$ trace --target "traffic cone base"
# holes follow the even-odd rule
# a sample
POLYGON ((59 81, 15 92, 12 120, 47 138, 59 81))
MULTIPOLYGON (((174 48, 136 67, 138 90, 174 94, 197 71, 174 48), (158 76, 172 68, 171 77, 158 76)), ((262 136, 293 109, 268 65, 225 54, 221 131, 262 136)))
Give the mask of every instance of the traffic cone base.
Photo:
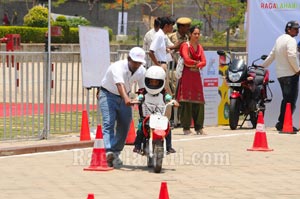
POLYGON ((106 171, 113 170, 114 168, 108 166, 106 156, 106 151, 104 147, 104 145, 102 131, 101 125, 98 125, 95 139, 92 157, 91 158, 91 162, 89 167, 82 169, 85 171, 106 171))
POLYGON ((84 168, 84 171, 107 171, 115 169, 112 167, 108 167, 106 158, 106 154, 105 149, 93 149, 93 153, 90 166, 86 168, 84 168), (100 157, 101 156, 103 157, 100 157))
POLYGON ((292 116, 291 105, 292 104, 288 103, 286 105, 286 109, 284 117, 284 121, 282 131, 279 131, 280 134, 296 134, 298 133, 294 131, 293 126, 292 116))
POLYGON ((130 124, 130 126, 127 137, 125 143, 129 145, 130 145, 134 144, 136 136, 134 121, 132 120, 130 124))
POLYGON ((297 134, 297 131, 279 131, 279 134, 297 134))
POLYGON ((113 167, 109 167, 95 166, 91 166, 87 168, 84 168, 84 171, 109 171, 115 169, 113 167))
POLYGON ((264 152, 273 151, 273 149, 268 148, 267 138, 266 135, 264 123, 263 113, 260 111, 258 115, 257 125, 256 127, 256 131, 254 139, 252 148, 246 150, 249 151, 262 151, 264 152))
POLYGON ((257 148, 250 148, 252 149, 247 149, 247 151, 259 151, 266 152, 273 151, 273 149, 257 148))

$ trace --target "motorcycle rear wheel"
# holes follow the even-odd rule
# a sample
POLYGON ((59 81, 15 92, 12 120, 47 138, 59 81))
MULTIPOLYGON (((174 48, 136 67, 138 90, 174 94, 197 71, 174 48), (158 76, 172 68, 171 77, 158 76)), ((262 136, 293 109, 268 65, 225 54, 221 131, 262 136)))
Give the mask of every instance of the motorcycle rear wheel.
POLYGON ((231 100, 230 98, 229 115, 229 123, 231 130, 235 130, 237 128, 239 120, 240 111, 240 107, 241 103, 240 99, 232 98, 231 100))

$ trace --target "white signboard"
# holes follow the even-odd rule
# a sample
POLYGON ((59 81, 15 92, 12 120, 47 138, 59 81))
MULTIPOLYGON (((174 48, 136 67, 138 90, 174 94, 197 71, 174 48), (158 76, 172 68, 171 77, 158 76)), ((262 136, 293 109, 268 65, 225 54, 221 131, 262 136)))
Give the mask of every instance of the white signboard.
MULTIPOLYGON (((285 33, 285 26, 287 22, 292 20, 299 21, 300 19, 300 0, 292 0, 288 1, 284 0, 252 0, 247 2, 248 4, 247 29, 248 31, 247 46, 249 65, 255 59, 260 57, 261 55, 266 54, 268 55, 272 48, 278 36, 285 33)), ((270 71, 270 78, 276 81, 272 84, 270 86, 273 93, 273 99, 271 103, 267 104, 266 108, 265 117, 264 116, 266 126, 274 127, 277 122, 280 110, 280 106, 282 98, 281 90, 275 73, 275 60, 268 68, 270 71)), ((299 127, 299 114, 300 106, 298 102, 293 118, 293 122, 294 126, 299 127)), ((299 36, 297 36, 295 40, 299 41, 299 36)))
POLYGON ((82 68, 82 83, 84 88, 101 87, 101 82, 106 71, 110 64, 110 56, 109 35, 106 29, 94 27, 84 26, 79 26, 79 34, 80 48, 82 68))
POLYGON ((127 29, 128 13, 126 12, 119 12, 118 15, 118 35, 127 35, 127 29), (123 22, 122 19, 122 13, 123 15, 123 22))
POLYGON ((201 71, 202 77, 204 94, 205 102, 205 119, 204 121, 206 126, 218 125, 218 105, 220 101, 220 98, 218 94, 218 83, 219 77, 218 75, 219 71, 218 66, 219 68, 219 62, 218 64, 219 57, 216 51, 205 51, 205 53, 207 64, 201 71))

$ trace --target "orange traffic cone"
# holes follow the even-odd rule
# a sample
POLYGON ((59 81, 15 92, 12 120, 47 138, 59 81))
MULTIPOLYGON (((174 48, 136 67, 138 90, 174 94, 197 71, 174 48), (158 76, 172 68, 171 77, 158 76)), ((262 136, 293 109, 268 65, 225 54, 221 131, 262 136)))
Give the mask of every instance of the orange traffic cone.
POLYGON ((129 130, 126 140, 126 141, 125 143, 129 145, 134 144, 136 136, 134 121, 132 119, 129 130))
POLYGON ((166 182, 162 182, 161 185, 160 194, 159 195, 159 199, 169 199, 168 188, 167 187, 167 183, 166 182))
POLYGON ((88 195, 87 199, 94 199, 94 194, 88 194, 88 195))
POLYGON ((264 123, 263 113, 260 111, 258 115, 258 118, 257 123, 255 136, 253 144, 253 147, 250 149, 246 149, 249 151, 265 151, 265 152, 269 151, 273 151, 273 149, 269 149, 268 146, 267 140, 264 123))
POLYGON ((106 151, 104 147, 104 145, 102 131, 101 125, 98 125, 94 144, 93 153, 91 158, 91 162, 89 167, 88 168, 84 168, 85 171, 108 171, 113 169, 112 167, 108 167, 106 156, 106 151))
POLYGON ((293 131, 293 124, 292 119, 291 104, 289 103, 286 104, 286 109, 284 119, 283 127, 282 131, 279 131, 279 133, 295 134, 298 132, 293 131))
POLYGON ((91 140, 90 133, 89 124, 88 120, 87 111, 85 110, 83 110, 82 115, 81 131, 80 137, 80 141, 84 141, 91 140))

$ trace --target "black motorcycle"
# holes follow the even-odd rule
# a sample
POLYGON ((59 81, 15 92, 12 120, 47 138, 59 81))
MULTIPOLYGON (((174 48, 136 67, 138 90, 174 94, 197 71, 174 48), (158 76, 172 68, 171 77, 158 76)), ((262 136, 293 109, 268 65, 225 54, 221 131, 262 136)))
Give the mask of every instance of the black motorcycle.
POLYGON ((259 60, 264 60, 268 57, 265 55, 263 55, 259 58, 253 61, 251 66, 246 65, 243 59, 231 58, 231 53, 220 50, 216 53, 224 58, 219 60, 230 60, 225 63, 219 63, 223 65, 229 65, 226 74, 226 81, 231 90, 230 98, 229 113, 229 124, 231 129, 235 130, 239 124, 240 116, 244 116, 243 120, 240 126, 241 129, 245 121, 251 121, 253 128, 256 128, 258 113, 261 110, 264 114, 265 108, 265 103, 271 102, 273 96, 270 88, 268 83, 273 83, 274 81, 269 79, 269 71, 260 66, 254 64, 259 60), (270 93, 270 96, 267 95, 267 89, 270 93))

